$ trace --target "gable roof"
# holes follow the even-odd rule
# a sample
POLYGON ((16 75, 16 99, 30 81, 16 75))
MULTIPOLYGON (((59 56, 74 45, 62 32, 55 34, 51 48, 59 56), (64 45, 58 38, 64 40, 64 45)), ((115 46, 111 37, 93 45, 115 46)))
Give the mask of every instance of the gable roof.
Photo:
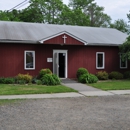
POLYGON ((40 43, 45 43, 43 42, 52 38, 54 38, 63 34, 66 34, 75 39, 81 42, 85 45, 87 45, 86 41, 84 41, 81 39, 77 37, 72 34, 68 33, 70 32, 62 31, 64 32, 61 32, 57 34, 55 34, 51 36, 45 38, 41 40, 40 39, 40 43))
POLYGON ((128 35, 117 30, 118 29, 105 28, 91 27, 79 26, 61 25, 46 24, 36 23, 15 22, 14 22, 0 21, 0 42, 5 42, 5 43, 9 42, 24 43, 40 43, 41 41, 45 41, 46 39, 54 37, 64 32, 76 39, 83 42, 84 44, 89 45, 102 45, 113 46, 117 46, 123 43, 126 39, 128 35))

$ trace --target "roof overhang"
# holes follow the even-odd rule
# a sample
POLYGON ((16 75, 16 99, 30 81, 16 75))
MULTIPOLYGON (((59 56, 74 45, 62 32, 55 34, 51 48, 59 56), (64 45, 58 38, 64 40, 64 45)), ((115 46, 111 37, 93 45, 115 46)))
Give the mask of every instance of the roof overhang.
POLYGON ((102 43, 88 43, 88 46, 119 46, 123 44, 118 44, 112 43, 114 44, 110 43, 104 43, 106 44, 102 43))
POLYGON ((26 44, 38 44, 40 42, 38 41, 23 40, 14 40, 6 39, 2 39, 1 41, 0 39, 0 43, 19 43, 23 44, 21 43, 26 44))

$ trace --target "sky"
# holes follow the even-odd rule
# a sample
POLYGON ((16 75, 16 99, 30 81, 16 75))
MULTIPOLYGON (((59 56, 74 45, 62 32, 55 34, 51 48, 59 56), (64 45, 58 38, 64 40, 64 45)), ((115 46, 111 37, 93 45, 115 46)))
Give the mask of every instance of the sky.
MULTIPOLYGON (((112 18, 112 22, 113 21, 120 19, 124 19, 127 22, 128 21, 127 16, 126 14, 129 13, 130 9, 130 0, 95 0, 95 1, 99 6, 103 6, 105 10, 104 9, 104 13, 105 13, 111 17, 112 18)), ((0 10, 9 10, 20 3, 24 1, 30 1, 28 0, 0 0, 0 10)), ((68 1, 70 0, 64 0, 62 1, 66 4, 68 4, 68 1)), ((24 7, 28 5, 27 3, 25 6, 22 7, 24 7)))

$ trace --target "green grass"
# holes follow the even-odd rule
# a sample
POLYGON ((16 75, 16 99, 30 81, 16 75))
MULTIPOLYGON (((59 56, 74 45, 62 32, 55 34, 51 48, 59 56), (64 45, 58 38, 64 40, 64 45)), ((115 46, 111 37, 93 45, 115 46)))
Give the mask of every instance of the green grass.
POLYGON ((90 84, 87 85, 92 86, 94 87, 97 88, 104 90, 130 90, 130 80, 123 80, 117 81, 113 80, 115 81, 109 81, 101 82, 90 84))
POLYGON ((0 84, 0 95, 16 95, 31 94, 39 94, 54 93, 58 93, 73 92, 77 92, 76 90, 66 87, 62 85, 55 86, 51 86, 37 85, 32 85, 34 84, 30 85, 14 85, 0 84))

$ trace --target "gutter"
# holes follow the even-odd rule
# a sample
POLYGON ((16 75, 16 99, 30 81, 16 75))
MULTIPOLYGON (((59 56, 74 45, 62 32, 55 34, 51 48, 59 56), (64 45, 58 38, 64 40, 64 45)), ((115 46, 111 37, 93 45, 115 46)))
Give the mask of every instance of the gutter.
POLYGON ((25 41, 27 40, 24 41, 20 40, 22 41, 18 40, 0 40, 0 43, 14 43, 27 44, 40 44, 40 42, 38 41, 27 41, 29 40, 25 41))
POLYGON ((106 43, 108 44, 98 43, 88 43, 88 46, 119 46, 123 44, 112 44, 106 43))

